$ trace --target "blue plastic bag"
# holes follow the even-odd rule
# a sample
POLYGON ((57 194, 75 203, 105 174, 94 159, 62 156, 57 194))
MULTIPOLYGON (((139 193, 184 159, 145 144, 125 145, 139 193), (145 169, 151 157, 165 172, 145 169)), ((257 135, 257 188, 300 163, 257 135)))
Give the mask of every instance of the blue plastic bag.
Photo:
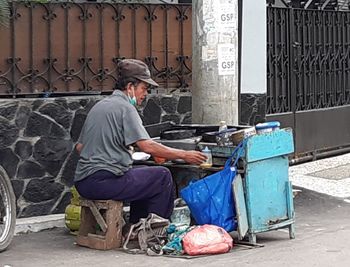
POLYGON ((237 226, 233 195, 232 188, 232 183, 236 175, 236 166, 244 148, 245 142, 243 141, 237 146, 232 155, 226 162, 223 170, 213 174, 195 182, 190 183, 189 185, 181 190, 180 194, 187 204, 193 217, 199 225, 210 224, 224 228, 228 232, 236 230, 237 226))

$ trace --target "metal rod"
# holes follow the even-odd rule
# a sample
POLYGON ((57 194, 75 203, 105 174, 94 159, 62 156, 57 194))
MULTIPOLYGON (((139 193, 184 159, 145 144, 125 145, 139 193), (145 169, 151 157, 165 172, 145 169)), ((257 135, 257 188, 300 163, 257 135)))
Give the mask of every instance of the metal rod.
POLYGON ((323 4, 321 8, 322 10, 327 6, 330 1, 331 0, 326 0, 323 4))
POLYGON ((329 157, 336 156, 348 153, 350 152, 350 147, 347 147, 343 148, 334 148, 334 150, 325 151, 323 152, 319 152, 315 151, 314 155, 309 155, 300 157, 300 158, 288 160, 290 165, 295 165, 307 162, 309 161, 321 159, 329 157))
POLYGON ((16 66, 15 68, 16 62, 16 57, 15 53, 16 49, 15 32, 15 18, 17 11, 17 7, 15 7, 16 2, 11 1, 12 12, 11 23, 10 21, 11 29, 11 55, 12 59, 11 66, 11 93, 14 98, 17 90, 17 86, 15 82, 15 76, 16 66))
POLYGON ((82 60, 83 66, 82 65, 83 71, 83 76, 84 86, 83 90, 88 90, 88 86, 87 71, 87 62, 86 51, 87 43, 86 45, 87 40, 86 27, 86 23, 88 15, 88 11, 87 4, 84 4, 83 7, 84 16, 82 21, 83 23, 83 36, 82 34, 83 46, 82 52, 83 62, 82 60))
POLYGON ((289 60, 288 81, 287 80, 288 84, 287 83, 289 93, 288 94, 290 98, 290 106, 291 104, 289 111, 293 112, 293 117, 292 121, 293 127, 293 136, 294 140, 298 140, 296 138, 296 132, 297 126, 295 116, 296 108, 297 110, 296 103, 297 94, 296 92, 297 88, 296 83, 296 78, 297 74, 295 71, 294 66, 298 53, 297 49, 300 47, 292 45, 296 40, 295 29, 294 10, 289 8, 288 12, 289 18, 287 30, 289 29, 288 34, 289 38, 288 39, 288 46, 287 51, 289 60))
POLYGON ((116 53, 115 53, 117 58, 120 58, 120 23, 122 16, 122 11, 123 9, 120 4, 117 4, 116 10, 117 10, 116 28, 116 40, 115 45, 116 53))
POLYGON ((169 80, 168 79, 169 61, 168 63, 169 58, 168 37, 169 39, 168 32, 168 9, 169 8, 165 7, 165 30, 164 28, 165 32, 165 65, 166 75, 165 74, 166 85, 167 89, 169 85, 168 84, 169 80))
MULTIPOLYGON (((65 64, 67 76, 70 71, 70 62, 69 57, 70 59, 69 46, 70 37, 69 34, 69 15, 68 10, 70 10, 68 6, 67 6, 64 13, 65 17, 65 39, 66 37, 65 46, 65 64)), ((70 83, 68 82, 65 83, 66 87, 66 91, 69 92, 70 90, 70 83)), ((69 77, 66 77, 66 78, 67 79, 69 77)), ((69 5, 68 2, 67 5, 69 5)))
POLYGON ((289 5, 285 0, 281 0, 282 4, 286 5, 285 6, 285 7, 289 7, 289 5))
POLYGON ((136 8, 132 9, 132 21, 131 19, 132 25, 132 54, 133 58, 136 58, 137 54, 136 47, 137 40, 135 39, 137 38, 136 31, 136 9, 134 9, 136 8))
MULTIPOLYGON (((49 15, 48 26, 48 60, 49 64, 48 73, 48 82, 49 86, 48 91, 50 92, 54 91, 53 85, 52 82, 52 72, 53 68, 52 49, 52 38, 52 26, 51 19, 52 21, 51 14, 49 15)), ((47 12, 51 13, 52 12, 50 3, 48 3, 47 6, 49 11, 47 12)))
MULTIPOLYGON (((152 35, 153 31, 152 30, 152 24, 154 13, 154 8, 151 6, 149 6, 148 13, 149 11, 149 15, 148 28, 148 40, 149 40, 148 44, 149 44, 148 48, 149 58, 152 59, 152 46, 153 42, 152 35)), ((152 71, 151 64, 149 67, 150 67, 151 73, 152 71)))
POLYGON ((31 9, 30 7, 29 24, 29 32, 30 38, 29 49, 30 57, 29 55, 30 60, 29 65, 30 70, 29 71, 31 72, 29 77, 30 81, 29 84, 30 88, 30 92, 33 93, 33 83, 34 65, 34 54, 33 50, 34 46, 34 42, 33 25, 33 6, 31 6, 36 4, 30 3, 31 9))
MULTIPOLYGON (((273 113, 278 112, 278 99, 277 95, 278 85, 278 62, 276 61, 274 63, 274 71, 275 75, 273 93, 272 100, 274 104, 273 107, 273 113)), ((277 14, 278 10, 276 9, 274 9, 273 18, 274 23, 273 40, 273 47, 274 47, 273 51, 275 56, 275 61, 277 57, 278 51, 278 27, 277 18, 278 18, 277 14)))
POLYGON ((181 14, 181 18, 179 22, 180 24, 180 58, 181 58, 180 63, 180 67, 181 87, 183 87, 184 82, 185 84, 184 69, 184 62, 181 60, 186 60, 184 59, 184 55, 183 42, 184 44, 183 35, 183 24, 184 20, 183 17, 185 12, 182 7, 180 10, 181 14))
POLYGON ((103 84, 105 76, 104 59, 104 26, 103 21, 104 7, 105 6, 101 5, 99 11, 98 9, 99 19, 99 44, 100 48, 99 52, 100 60, 100 70, 97 72, 100 72, 101 75, 98 80, 99 81, 100 89, 102 92, 104 88, 103 84))
POLYGON ((309 6, 313 1, 314 0, 308 0, 308 2, 304 5, 304 9, 307 9, 309 6))

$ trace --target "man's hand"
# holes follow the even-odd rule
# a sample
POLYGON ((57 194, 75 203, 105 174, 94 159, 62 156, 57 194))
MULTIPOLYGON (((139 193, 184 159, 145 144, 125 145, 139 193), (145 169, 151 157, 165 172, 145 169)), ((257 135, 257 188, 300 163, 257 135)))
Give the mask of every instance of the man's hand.
POLYGON ((154 157, 159 157, 170 160, 179 159, 181 159, 190 164, 198 164, 198 165, 204 162, 207 158, 203 152, 197 151, 191 150, 193 151, 184 151, 186 150, 172 148, 165 146, 150 139, 146 139, 148 140, 140 140, 136 142, 136 143, 140 150, 146 153, 150 154, 154 157))
POLYGON ((79 155, 80 155, 81 151, 83 147, 83 144, 79 143, 77 143, 75 147, 75 148, 79 155))
POLYGON ((207 158, 206 155, 199 151, 185 151, 183 159, 184 160, 188 163, 191 164, 195 164, 200 165, 201 163, 205 162, 207 158))

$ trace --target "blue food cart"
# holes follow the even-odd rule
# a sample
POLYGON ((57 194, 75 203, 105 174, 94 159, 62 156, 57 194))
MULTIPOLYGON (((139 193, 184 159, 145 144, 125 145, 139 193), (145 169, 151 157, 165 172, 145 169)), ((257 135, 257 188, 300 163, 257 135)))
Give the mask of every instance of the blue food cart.
MULTIPOLYGON (((294 239, 294 212, 292 188, 288 173, 289 164, 288 155, 294 152, 293 134, 291 129, 276 129, 272 131, 258 134, 248 137, 244 154, 239 165, 238 173, 232 186, 234 194, 238 228, 237 230, 239 239, 249 238, 249 244, 257 244, 256 236, 258 233, 285 228, 289 228, 289 237, 294 239)), ((194 178, 202 178, 221 169, 220 167, 231 154, 234 148, 229 146, 219 146, 213 142, 200 142, 197 144, 200 150, 207 146, 212 152, 214 167, 203 169, 197 166, 182 164, 175 162, 169 162, 162 164, 170 169, 173 175, 177 188, 178 192, 194 178)), ((176 147, 181 149, 181 141, 176 141, 176 147)), ((153 164, 149 160, 147 164, 153 164)), ((172 144, 167 141, 167 145, 172 144)), ((186 147, 189 144, 185 142, 186 147)))
POLYGON ((294 219, 295 221, 292 189, 292 185, 289 179, 288 171, 289 165, 288 155, 294 151, 292 129, 282 129, 249 137, 245 151, 244 162, 244 172, 237 176, 233 186, 238 226, 238 235, 241 240, 247 235, 250 243, 256 244, 256 234, 259 233, 282 228, 289 228, 289 238, 294 238, 294 219))

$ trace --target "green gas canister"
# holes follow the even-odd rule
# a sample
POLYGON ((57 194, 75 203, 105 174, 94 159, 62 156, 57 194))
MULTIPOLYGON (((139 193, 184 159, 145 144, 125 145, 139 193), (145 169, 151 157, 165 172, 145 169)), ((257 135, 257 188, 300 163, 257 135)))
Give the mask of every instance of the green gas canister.
POLYGON ((71 189, 72 196, 71 201, 71 203, 66 207, 65 212, 65 221, 66 227, 71 230, 70 231, 71 233, 76 235, 78 231, 80 226, 80 222, 81 208, 79 201, 79 195, 77 191, 74 186, 71 189))

